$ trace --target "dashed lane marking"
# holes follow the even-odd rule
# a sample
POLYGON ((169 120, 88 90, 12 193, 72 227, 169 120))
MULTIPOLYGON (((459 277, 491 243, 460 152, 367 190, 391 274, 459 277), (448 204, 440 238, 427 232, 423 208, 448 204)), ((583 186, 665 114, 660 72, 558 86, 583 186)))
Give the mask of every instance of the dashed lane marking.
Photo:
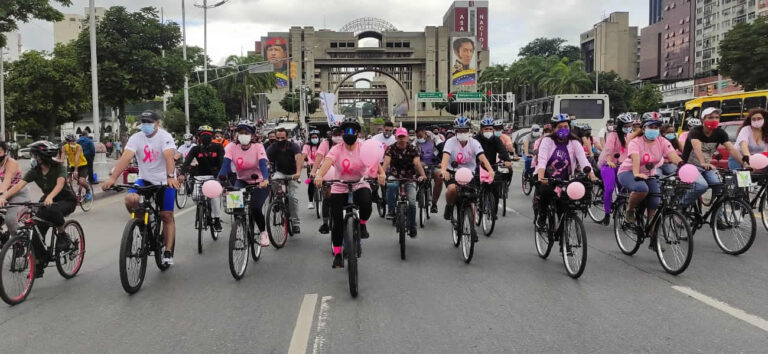
POLYGON ((318 294, 305 294, 301 304, 298 316, 289 347, 288 352, 290 354, 305 354, 307 350, 309 337, 312 325, 318 294))
POLYGON ((734 307, 724 302, 698 292, 690 288, 681 286, 672 286, 673 289, 716 309, 756 327, 768 333, 768 321, 755 315, 750 314, 740 309, 734 307))

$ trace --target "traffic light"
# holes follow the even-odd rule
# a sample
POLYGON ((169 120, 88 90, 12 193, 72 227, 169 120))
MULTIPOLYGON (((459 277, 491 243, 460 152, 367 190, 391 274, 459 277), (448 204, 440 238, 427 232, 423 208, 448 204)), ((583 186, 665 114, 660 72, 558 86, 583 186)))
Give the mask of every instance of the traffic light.
POLYGON ((455 99, 453 95, 453 93, 449 92, 447 96, 448 103, 449 102, 453 102, 455 99))
POLYGON ((487 103, 492 103, 492 91, 490 90, 488 90, 486 95, 487 103))

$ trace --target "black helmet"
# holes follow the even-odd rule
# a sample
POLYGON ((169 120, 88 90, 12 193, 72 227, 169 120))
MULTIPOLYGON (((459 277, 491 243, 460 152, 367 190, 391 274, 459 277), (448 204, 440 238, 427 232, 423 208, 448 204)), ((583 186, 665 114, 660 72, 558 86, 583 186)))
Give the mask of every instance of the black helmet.
POLYGON ((341 122, 340 127, 343 131, 350 127, 355 129, 356 132, 359 132, 361 129, 361 127, 357 119, 358 118, 351 117, 347 117, 341 122))
POLYGON ((48 141, 42 140, 33 143, 29 145, 29 151, 30 155, 39 155, 45 157, 53 158, 59 155, 59 150, 58 146, 48 141))

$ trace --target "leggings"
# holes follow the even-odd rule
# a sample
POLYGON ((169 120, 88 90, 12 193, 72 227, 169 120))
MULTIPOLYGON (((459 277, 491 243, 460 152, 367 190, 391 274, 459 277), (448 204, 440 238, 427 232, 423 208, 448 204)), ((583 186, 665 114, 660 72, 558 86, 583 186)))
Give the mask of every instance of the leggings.
MULTIPOLYGON (((333 221, 332 236, 332 245, 338 247, 342 246, 343 240, 343 211, 348 199, 348 193, 333 193, 329 199, 330 210, 333 221)), ((353 192, 354 202, 359 208, 360 223, 364 225, 372 214, 371 190, 368 188, 361 188, 353 192)))
MULTIPOLYGON (((261 232, 266 230, 265 223, 265 217, 263 213, 263 206, 269 194, 269 187, 251 190, 252 192, 249 203, 250 219, 252 223, 255 222, 261 232)), ((242 188, 248 184, 240 179, 235 182, 235 187, 242 188)))
POLYGON ((611 214, 611 208, 613 192, 616 186, 616 180, 617 168, 612 168, 605 164, 601 168, 601 174, 604 188, 603 197, 604 209, 606 214, 611 214))
POLYGON ((314 196, 316 188, 315 184, 311 182, 310 182, 308 186, 308 199, 310 203, 314 201, 314 196))

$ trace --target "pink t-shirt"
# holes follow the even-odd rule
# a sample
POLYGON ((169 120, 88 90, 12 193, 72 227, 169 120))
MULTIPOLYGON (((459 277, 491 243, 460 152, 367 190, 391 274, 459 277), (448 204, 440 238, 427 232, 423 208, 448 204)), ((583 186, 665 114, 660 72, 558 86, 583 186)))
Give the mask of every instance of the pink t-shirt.
POLYGON ((640 173, 651 176, 656 174, 656 169, 660 167, 667 156, 675 150, 666 138, 660 137, 656 139, 652 142, 648 142, 643 136, 639 136, 630 141, 627 148, 628 156, 619 166, 618 173, 632 172, 632 155, 638 155, 640 159, 640 173), (644 165, 649 163, 655 165, 649 172, 644 165))
POLYGON ((315 157, 319 149, 319 146, 312 146, 308 144, 304 144, 302 151, 302 154, 306 155, 308 160, 308 162, 311 166, 313 163, 314 165, 315 157))
POLYGON ((327 139, 324 139, 320 144, 318 148, 315 153, 315 155, 320 154, 324 156, 325 156, 328 154, 329 150, 329 144, 327 139))
MULTIPOLYGON (((368 169, 364 164, 361 157, 361 150, 362 144, 358 141, 353 150, 347 149, 346 144, 337 144, 331 148, 326 158, 332 160, 332 165, 336 171, 336 178, 345 181, 360 181, 368 169)), ((332 185, 331 193, 347 193, 347 189, 346 185, 337 183, 332 185)), ((371 188, 364 180, 354 186, 355 191, 361 188, 371 188)))
POLYGON ((598 166, 602 167, 606 161, 606 156, 611 156, 611 159, 618 165, 624 162, 627 157, 627 147, 622 147, 621 142, 616 132, 611 132, 607 135, 605 144, 598 159, 598 166), (614 156, 617 152, 620 154, 619 158, 615 160, 614 156))
POLYGON ((247 150, 243 150, 240 144, 228 144, 225 150, 225 158, 229 158, 232 162, 236 172, 238 179, 250 184, 257 183, 263 179, 263 175, 259 168, 259 160, 263 159, 267 159, 266 151, 261 143, 253 143, 247 150), (258 175, 258 179, 254 179, 250 176, 254 174, 258 175))

